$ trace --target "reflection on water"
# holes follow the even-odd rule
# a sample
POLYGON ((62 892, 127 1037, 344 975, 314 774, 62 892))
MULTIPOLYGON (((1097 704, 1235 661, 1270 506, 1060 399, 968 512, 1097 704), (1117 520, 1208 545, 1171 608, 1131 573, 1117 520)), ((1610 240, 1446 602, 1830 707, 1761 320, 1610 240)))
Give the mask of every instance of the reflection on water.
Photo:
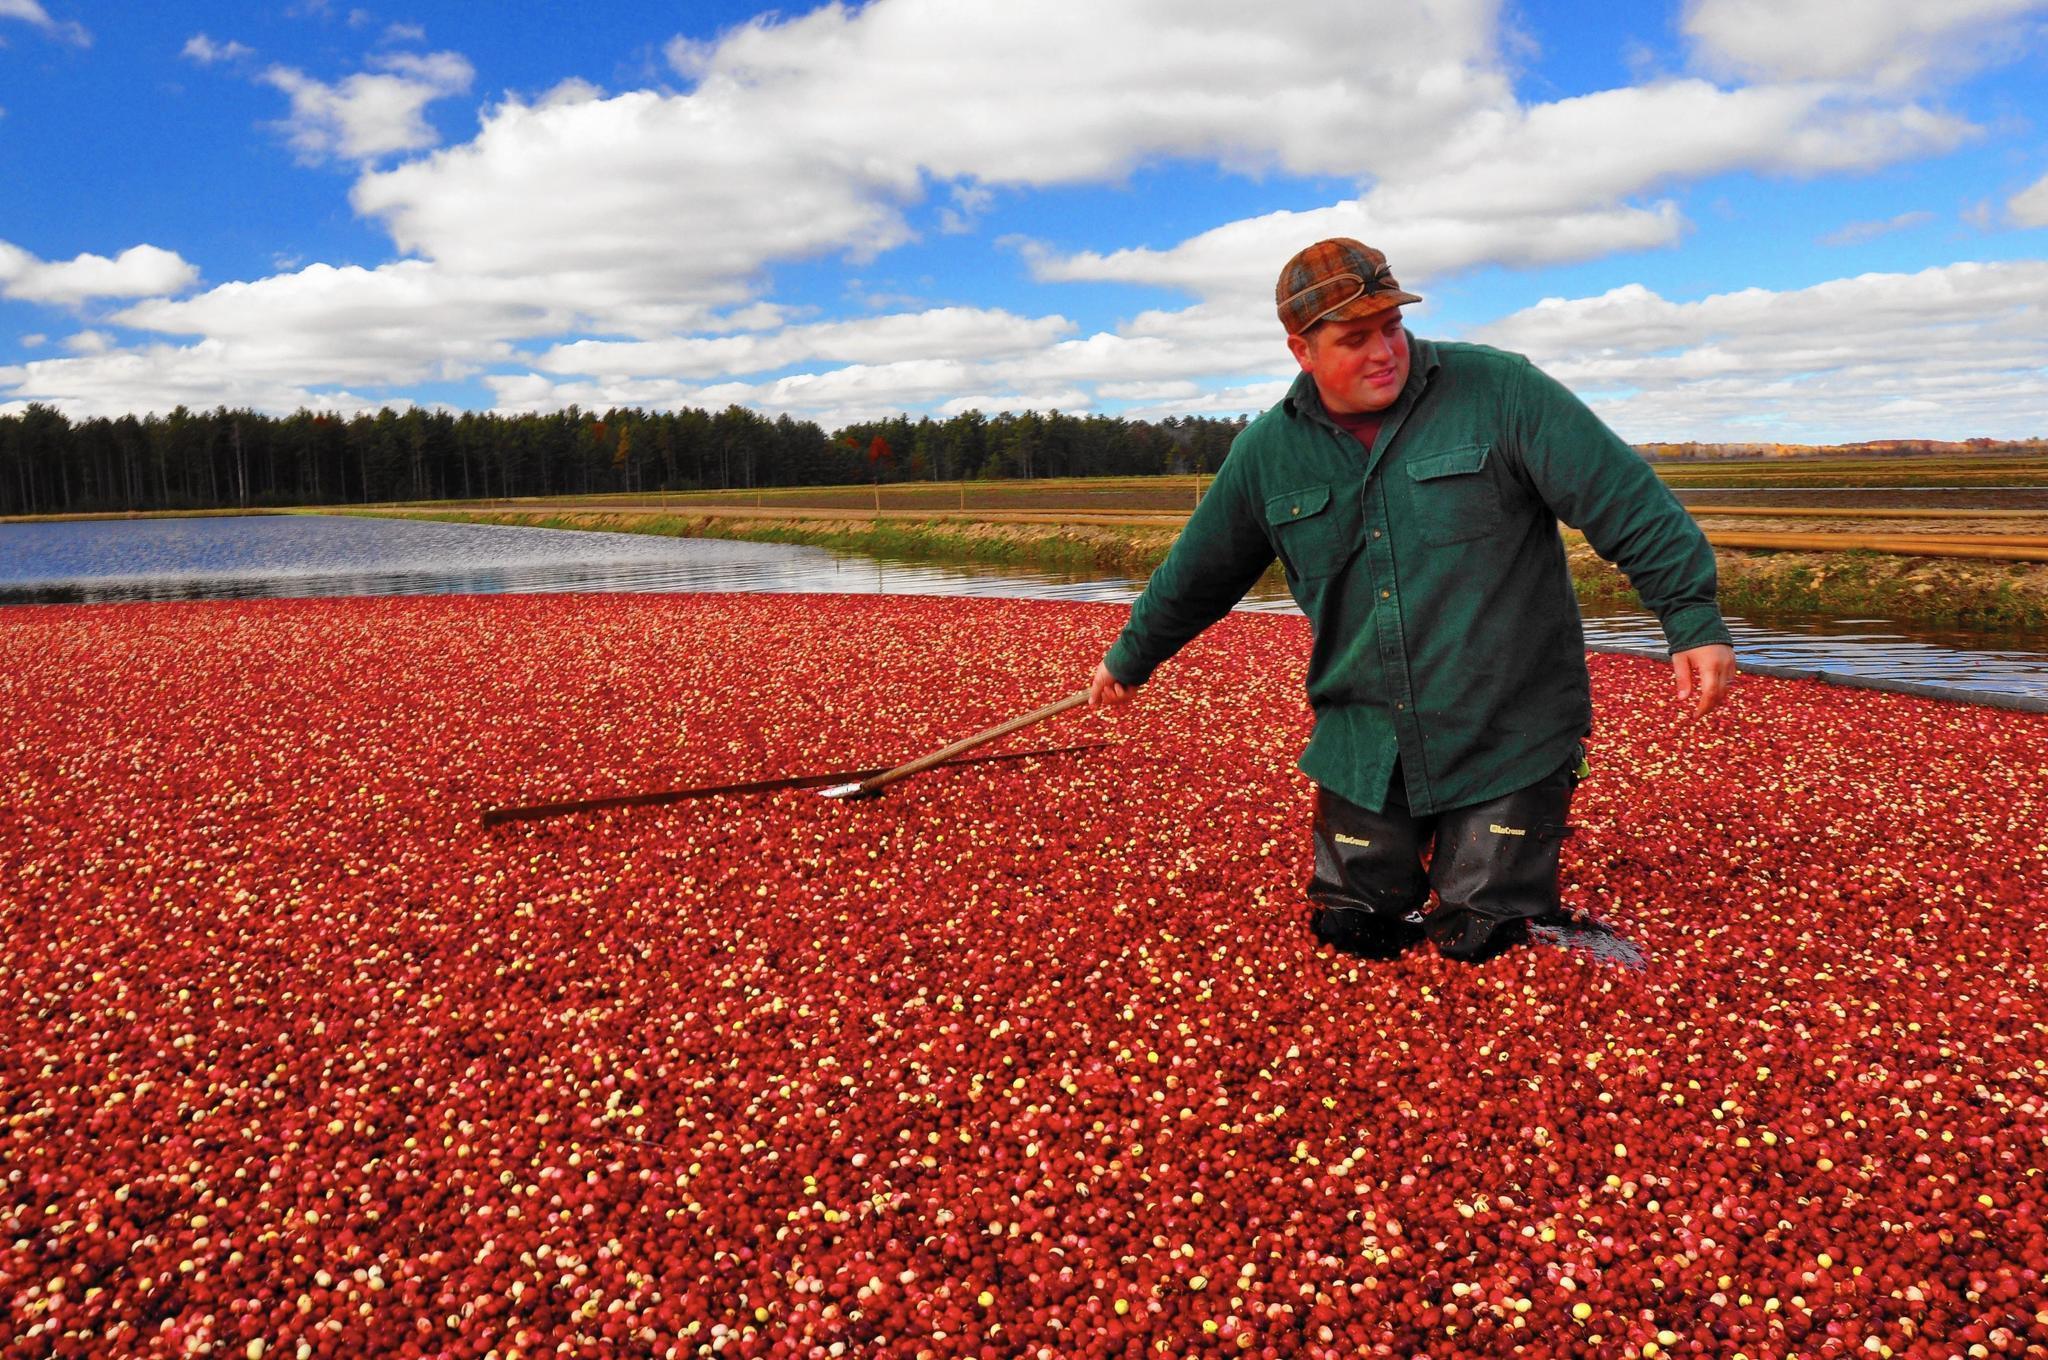
POLYGON ((787 553, 775 545, 680 540, 625 534, 580 534, 540 529, 321 516, 255 516, 0 525, 0 599, 96 601, 375 594, 630 589, 704 589, 721 573, 779 561, 787 553), (654 584, 630 584, 633 576, 654 584))
POLYGON ((311 516, 251 517, 0 525, 0 603, 71 603, 401 594, 579 592, 726 592, 973 595, 1124 602, 1134 599, 1139 585, 1123 579, 876 560, 805 546, 517 527, 311 516))
MULTIPOLYGON (((645 591, 949 595, 1127 603, 1138 595, 1141 581, 1000 567, 878 560, 802 546, 399 520, 291 516, 0 525, 0 604, 390 594, 645 591)), ((1848 619, 1762 626, 1734 617, 1729 622, 1745 662, 1885 680, 1901 680, 2048 700, 2048 647, 2042 639, 1906 629, 1883 619, 1848 619)), ((1585 619, 1591 647, 1662 650, 1655 618, 1637 611, 1604 611, 1585 619)), ((1242 608, 1293 613, 1284 589, 1256 590, 1242 608)))
MULTIPOLYGON (((2040 638, 1933 630, 1906 631, 1893 621, 1881 619, 1830 619, 1758 625, 1736 616, 1727 619, 1740 659, 1747 664, 1827 672, 1830 678, 1854 677, 1874 681, 1907 681, 1998 695, 2020 695, 2048 701, 2048 648, 2040 638)), ((1643 612, 1618 610, 1585 616, 1586 643, 1595 650, 1666 650, 1656 618, 1643 612)))

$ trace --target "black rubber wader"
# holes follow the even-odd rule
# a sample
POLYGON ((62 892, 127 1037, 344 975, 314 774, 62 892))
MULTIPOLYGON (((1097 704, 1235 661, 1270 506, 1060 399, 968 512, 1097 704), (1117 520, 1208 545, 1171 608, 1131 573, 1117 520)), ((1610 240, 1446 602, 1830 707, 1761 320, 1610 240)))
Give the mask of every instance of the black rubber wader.
POLYGON ((1317 787, 1312 829, 1316 865, 1307 891, 1313 905, 1312 926, 1319 939, 1362 957, 1388 958, 1428 937, 1446 957, 1472 962, 1490 957, 1527 938, 1527 921, 1559 915, 1559 861, 1579 761, 1535 784, 1480 804, 1422 817, 1409 812, 1397 771, 1386 809, 1376 814, 1317 787), (1439 900, 1435 910, 1422 915, 1432 889, 1439 900))

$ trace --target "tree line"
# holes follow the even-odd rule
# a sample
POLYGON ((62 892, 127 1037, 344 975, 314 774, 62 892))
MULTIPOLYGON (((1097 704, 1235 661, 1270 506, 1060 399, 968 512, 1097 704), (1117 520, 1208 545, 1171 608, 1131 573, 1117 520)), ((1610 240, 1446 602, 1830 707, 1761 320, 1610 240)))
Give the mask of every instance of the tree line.
POLYGON ((546 414, 505 415, 415 408, 344 417, 303 411, 281 417, 224 408, 73 421, 52 405, 31 404, 18 414, 0 415, 0 515, 208 509, 839 484, 870 481, 954 480, 1214 472, 1245 420, 1189 416, 1151 422, 1110 416, 969 411, 942 421, 904 415, 827 432, 814 422, 768 416, 734 405, 722 411, 564 410, 546 414))

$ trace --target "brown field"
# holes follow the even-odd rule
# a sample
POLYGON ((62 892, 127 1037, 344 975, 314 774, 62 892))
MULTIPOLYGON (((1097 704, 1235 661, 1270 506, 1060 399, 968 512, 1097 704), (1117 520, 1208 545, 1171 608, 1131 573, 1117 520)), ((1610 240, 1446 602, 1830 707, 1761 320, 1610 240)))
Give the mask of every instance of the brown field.
POLYGON ((1836 456, 1659 461, 1654 465, 1660 476, 1675 487, 1698 484, 1733 486, 1811 486, 1904 487, 1977 484, 2048 486, 2048 458, 2038 454, 1987 454, 1983 455, 1885 456, 1836 456))

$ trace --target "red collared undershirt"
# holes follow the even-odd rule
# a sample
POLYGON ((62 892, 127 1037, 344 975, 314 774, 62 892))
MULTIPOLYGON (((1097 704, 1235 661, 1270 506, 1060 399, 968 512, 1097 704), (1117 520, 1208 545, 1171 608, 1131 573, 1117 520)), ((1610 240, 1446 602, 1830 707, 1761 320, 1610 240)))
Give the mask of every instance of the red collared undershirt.
POLYGON ((1354 438, 1365 452, 1370 452, 1386 417, 1387 412, 1383 410, 1340 414, 1329 413, 1332 420, 1354 438))

